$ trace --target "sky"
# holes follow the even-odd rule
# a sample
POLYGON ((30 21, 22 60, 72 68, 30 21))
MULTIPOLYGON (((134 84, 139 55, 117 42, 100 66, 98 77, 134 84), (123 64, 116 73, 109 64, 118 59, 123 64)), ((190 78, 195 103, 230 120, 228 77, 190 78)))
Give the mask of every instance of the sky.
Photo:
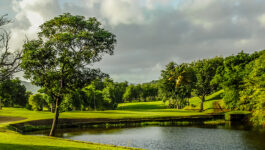
MULTIPOLYGON (((13 50, 21 49, 25 38, 32 39, 36 38, 37 33, 41 24, 50 19, 61 14, 68 12, 74 15, 81 15, 87 17, 96 17, 102 24, 102 26, 117 36, 117 43, 114 51, 114 55, 110 56, 106 55, 101 62, 94 64, 94 67, 98 67, 116 81, 120 82, 125 80, 131 83, 141 83, 159 79, 161 71, 171 60, 177 63, 190 62, 199 59, 236 54, 242 50, 249 53, 260 50, 265 49, 265 0, 0 0, 0 15, 8 14, 8 18, 14 20, 7 27, 10 31, 12 35, 10 46, 13 50)), ((22 76, 21 72, 16 76, 22 76)))

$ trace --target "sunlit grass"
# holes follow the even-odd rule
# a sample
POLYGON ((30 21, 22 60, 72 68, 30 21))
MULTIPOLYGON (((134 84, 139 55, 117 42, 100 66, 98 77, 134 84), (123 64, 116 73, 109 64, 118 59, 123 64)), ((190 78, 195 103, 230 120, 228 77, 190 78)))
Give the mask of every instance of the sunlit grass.
MULTIPOLYGON (((224 91, 225 90, 221 90, 205 97, 204 108, 205 111, 208 112, 212 112, 214 107, 213 108, 213 103, 216 102, 217 102, 223 107, 224 103, 223 105, 222 95, 224 91)), ((193 97, 189 99, 190 105, 193 106, 192 109, 199 110, 201 106, 201 99, 198 97, 193 97)))
POLYGON ((124 110, 139 109, 166 109, 168 106, 168 104, 161 101, 155 101, 153 102, 137 102, 127 103, 123 103, 119 104, 117 109, 120 110, 124 110))
POLYGON ((99 150, 111 150, 115 150, 128 149, 130 148, 112 146, 108 145, 94 143, 84 142, 75 141, 53 137, 41 136, 24 135, 8 130, 3 130, 5 131, 0 131, 0 149, 2 150, 6 150, 10 149, 15 150, 45 150, 49 149, 54 150, 59 150, 63 149, 70 150, 94 149, 99 150))
MULTIPOLYGON (((80 111, 64 112, 60 113, 59 118, 105 118, 112 119, 135 118, 147 118, 170 117, 192 116, 201 115, 206 115, 210 111, 201 112, 190 110, 168 109, 168 102, 164 103, 161 101, 156 101, 154 102, 141 102, 127 103, 119 104, 118 110, 92 111, 80 111)), ((57 138, 42 136, 44 137, 38 136, 24 135, 8 130, 6 127, 10 122, 0 124, 0 149, 36 149, 40 150, 53 149, 102 149, 127 149, 120 147, 114 147, 107 145, 95 144, 91 143, 79 142, 57 138)), ((39 112, 37 111, 32 111, 22 108, 8 108, 4 107, 0 112, 0 116, 20 117, 27 118, 19 121, 11 122, 13 123, 23 122, 33 120, 47 119, 51 119, 55 116, 53 113, 46 111, 39 112)), ((213 108, 213 102, 217 101, 221 102, 220 95, 224 91, 219 91, 207 97, 204 106, 206 110, 213 108)), ((200 108, 200 100, 197 96, 190 99, 190 103, 196 107, 194 108, 200 108)))

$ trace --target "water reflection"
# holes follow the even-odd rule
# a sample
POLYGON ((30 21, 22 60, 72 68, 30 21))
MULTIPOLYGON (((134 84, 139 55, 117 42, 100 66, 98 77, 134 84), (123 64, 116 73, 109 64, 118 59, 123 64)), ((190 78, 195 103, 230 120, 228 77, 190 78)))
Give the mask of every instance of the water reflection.
MULTIPOLYGON (((154 126, 139 127, 117 128, 111 128, 75 129, 70 129, 58 130, 56 137, 57 136, 64 138, 76 140, 87 141, 99 143, 111 144, 123 146, 127 146, 147 149, 172 150, 176 149, 185 150, 195 149, 200 150, 240 150, 244 149, 249 150, 265 150, 265 132, 260 130, 253 129, 241 123, 239 124, 229 124, 221 125, 211 125, 203 126, 199 125, 186 127, 168 126, 164 127, 154 126)), ((42 135, 48 133, 41 131, 43 132, 36 132, 31 134, 37 134, 42 135)))

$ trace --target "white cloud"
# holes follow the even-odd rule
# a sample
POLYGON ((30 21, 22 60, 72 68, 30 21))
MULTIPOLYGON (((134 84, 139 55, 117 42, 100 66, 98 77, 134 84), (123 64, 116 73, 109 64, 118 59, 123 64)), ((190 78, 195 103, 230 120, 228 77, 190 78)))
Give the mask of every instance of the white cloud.
POLYGON ((202 10, 206 8, 212 3, 215 1, 211 0, 182 0, 179 7, 180 9, 180 10, 184 11, 185 10, 193 12, 202 10))
POLYGON ((12 10, 16 13, 15 17, 14 22, 11 27, 11 29, 12 37, 10 42, 11 48, 15 49, 19 49, 22 46, 26 36, 30 39, 35 38, 36 38, 37 34, 39 30, 39 25, 41 25, 45 21, 55 16, 60 10, 58 3, 56 0, 47 0, 43 1, 37 0, 24 0, 20 1, 16 0, 12 0, 13 5, 12 10))
POLYGON ((140 24, 144 22, 145 21, 143 12, 139 5, 138 5, 137 1, 131 0, 104 0, 103 4, 102 2, 101 10, 102 16, 103 16, 109 20, 112 25, 125 24, 132 24, 132 23, 136 24, 140 24))
POLYGON ((258 18, 257 18, 260 24, 264 27, 265 27, 265 14, 260 15, 258 18))
POLYGON ((178 8, 188 19, 189 21, 195 25, 198 25, 202 27, 207 30, 208 30, 212 29, 213 25, 212 21, 206 16, 208 15, 203 13, 203 15, 202 16, 202 12, 206 11, 209 7, 214 1, 212 0, 186 0, 181 2, 178 8))
POLYGON ((159 7, 164 6, 165 7, 166 6, 170 6, 173 2, 174 4, 174 0, 145 0, 144 5, 147 9, 149 9, 153 10, 157 8, 159 5, 159 7))

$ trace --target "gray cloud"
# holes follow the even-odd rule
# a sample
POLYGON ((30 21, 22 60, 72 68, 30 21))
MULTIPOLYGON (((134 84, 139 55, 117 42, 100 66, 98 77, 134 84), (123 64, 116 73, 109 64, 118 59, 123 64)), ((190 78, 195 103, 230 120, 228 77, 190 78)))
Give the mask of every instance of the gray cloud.
MULTIPOLYGON (((89 17, 96 17, 103 23, 104 27, 117 35, 118 42, 113 56, 105 56, 103 60, 95 65, 95 67, 100 67, 103 71, 108 73, 117 81, 121 81, 126 80, 133 83, 150 81, 159 78, 161 69, 170 61, 176 61, 177 63, 188 62, 198 59, 212 57, 217 55, 225 56, 237 53, 242 50, 249 52, 265 48, 264 40, 265 36, 265 1, 257 0, 224 0, 220 1, 208 0, 170 0, 166 1, 158 0, 154 4, 149 0, 142 1, 138 0, 133 1, 129 0, 80 0, 76 1, 72 0, 56 1, 50 0, 45 3, 34 2, 32 6, 25 0, 21 1, 17 1, 19 9, 13 12, 18 20, 13 28, 12 32, 27 33, 34 38, 33 28, 39 20, 30 20, 29 13, 33 12, 40 16, 44 21, 53 17, 63 12, 68 12, 89 17)), ((13 6, 9 6, 9 12, 13 6)))

